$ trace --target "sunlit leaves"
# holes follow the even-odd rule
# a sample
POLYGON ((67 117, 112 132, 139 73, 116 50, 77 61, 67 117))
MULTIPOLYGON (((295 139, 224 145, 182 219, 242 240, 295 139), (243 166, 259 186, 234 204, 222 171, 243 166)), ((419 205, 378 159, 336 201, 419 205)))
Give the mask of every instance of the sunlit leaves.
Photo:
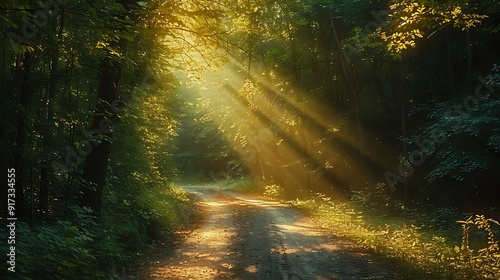
POLYGON ((407 48, 416 46, 416 40, 424 37, 424 33, 430 36, 444 27, 448 25, 465 30, 479 25, 488 16, 464 12, 462 6, 454 5, 431 6, 416 0, 400 0, 390 6, 392 13, 391 15, 392 23, 390 27, 386 29, 379 28, 377 32, 382 40, 386 42, 386 46, 388 51, 398 57, 407 48))
POLYGON ((470 14, 464 13, 461 7, 456 6, 451 9, 447 11, 441 12, 434 10, 432 12, 441 16, 442 16, 441 23, 444 25, 449 23, 453 24, 454 27, 461 28, 463 31, 470 28, 475 27, 480 24, 480 23, 489 16, 484 15, 474 14, 470 14))
POLYGON ((115 49, 117 48, 113 48, 109 43, 105 42, 99 41, 96 46, 97 49, 104 49, 108 51, 109 55, 118 57, 118 58, 122 56, 122 54, 115 49))
POLYGON ((287 119, 286 121, 287 125, 292 126, 294 126, 298 124, 298 123, 295 119, 291 118, 292 119, 287 119))
POLYGON ((420 38, 424 38, 422 33, 419 29, 415 29, 407 32, 396 32, 388 36, 383 32, 379 35, 383 40, 387 42, 387 49, 391 52, 393 52, 397 54, 401 52, 409 47, 415 47, 416 45, 415 39, 420 38))
POLYGON ((255 99, 261 97, 258 95, 262 95, 262 92, 253 84, 251 80, 246 80, 244 84, 240 90, 238 91, 238 95, 244 98, 248 103, 248 105, 251 110, 255 110, 258 109, 255 99))
POLYGON ((456 221, 462 225, 463 232, 462 243, 461 247, 455 247, 455 251, 458 255, 458 257, 454 258, 453 266, 465 272, 471 272, 486 279, 498 279, 500 276, 500 249, 498 240, 495 238, 493 226, 500 226, 499 222, 493 219, 487 218, 483 215, 477 215, 474 217, 470 217, 464 221, 456 221), (471 245, 472 241, 470 237, 473 233, 474 230, 480 231, 486 235, 486 240, 481 240, 484 247, 474 250, 471 245))

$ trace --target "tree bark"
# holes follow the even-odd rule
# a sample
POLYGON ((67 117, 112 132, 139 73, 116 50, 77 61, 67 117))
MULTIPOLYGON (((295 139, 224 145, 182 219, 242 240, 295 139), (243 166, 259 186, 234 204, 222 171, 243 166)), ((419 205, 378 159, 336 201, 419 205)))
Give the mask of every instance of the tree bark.
POLYGON ((109 127, 111 124, 113 112, 110 106, 118 97, 118 86, 120 81, 122 66, 121 62, 109 57, 102 60, 98 88, 98 98, 93 118, 90 129, 94 139, 87 143, 87 149, 91 150, 85 160, 83 168, 83 179, 87 181, 90 185, 81 189, 81 195, 79 198, 79 204, 90 208, 98 213, 102 210, 102 198, 106 177, 111 146, 110 140, 112 136, 112 131, 109 127))
MULTIPOLYGON (((49 83, 47 91, 47 113, 46 117, 47 119, 43 139, 43 149, 50 154, 53 147, 53 138, 54 118, 55 112, 54 107, 56 99, 56 95, 58 90, 59 66, 59 61, 60 53, 59 49, 63 34, 64 20, 64 10, 61 9, 60 16, 53 19, 53 32, 57 32, 57 43, 52 50, 51 59, 51 65, 49 77, 49 83), (58 23, 58 18, 59 20, 59 26, 58 23)), ((43 160, 40 171, 39 208, 39 212, 42 217, 47 213, 49 201, 49 189, 51 185, 50 174, 50 156, 49 159, 43 160)))
MULTIPOLYGON (((100 213, 102 206, 102 200, 106 178, 109 158, 111 149, 111 139, 113 132, 112 128, 113 124, 116 120, 116 113, 112 106, 113 102, 118 99, 118 89, 121 77, 123 67, 123 63, 120 58, 109 55, 101 61, 96 107, 90 129, 93 140, 87 143, 87 148, 88 154, 86 157, 83 168, 83 178, 89 185, 79 190, 81 194, 78 199, 79 205, 88 207, 97 213, 100 213)), ((134 22, 138 19, 134 11, 138 7, 136 2, 132 0, 118 0, 117 3, 122 5, 127 12, 127 15, 122 15, 124 20, 128 17, 134 22)), ((120 50, 124 55, 128 41, 124 37, 117 42, 110 43, 112 48, 120 50)))
POLYGON ((332 12, 330 15, 331 26, 332 30, 342 66, 343 74, 350 98, 352 101, 352 108, 355 128, 353 133, 355 141, 354 145, 355 145, 357 152, 356 156, 361 180, 359 181, 364 182, 364 168, 363 155, 362 153, 364 144, 363 143, 363 138, 361 122, 359 101, 358 99, 356 82, 354 76, 351 65, 349 65, 349 60, 342 48, 341 39, 338 34, 336 28, 332 12))
POLYGON ((29 74, 31 67, 31 53, 26 52, 21 60, 19 57, 17 62, 22 64, 19 69, 20 89, 19 87, 20 103, 24 111, 19 112, 19 120, 17 128, 15 151, 13 162, 13 166, 16 170, 16 183, 15 187, 16 191, 16 217, 20 220, 27 220, 28 218, 25 211, 24 180, 25 172, 24 155, 24 151, 26 143, 26 117, 25 112, 29 110, 31 90, 29 78, 29 74))
POLYGON ((453 55, 455 52, 452 48, 452 43, 450 42, 450 38, 449 31, 446 32, 446 37, 447 57, 447 65, 448 83, 451 93, 451 97, 455 97, 457 96, 457 92, 455 84, 455 78, 453 62, 453 55))

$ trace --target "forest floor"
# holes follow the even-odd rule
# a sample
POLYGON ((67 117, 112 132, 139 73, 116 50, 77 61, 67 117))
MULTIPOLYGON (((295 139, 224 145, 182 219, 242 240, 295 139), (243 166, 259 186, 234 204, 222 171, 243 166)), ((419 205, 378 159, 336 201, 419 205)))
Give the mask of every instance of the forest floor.
POLYGON ((226 191, 200 186, 184 187, 196 200, 195 206, 201 215, 190 230, 182 233, 183 238, 174 243, 164 244, 158 247, 155 253, 147 257, 137 275, 134 279, 350 279, 408 279, 394 261, 366 250, 346 239, 332 235, 330 231, 317 225, 314 221, 288 204, 278 202, 230 191, 226 191))

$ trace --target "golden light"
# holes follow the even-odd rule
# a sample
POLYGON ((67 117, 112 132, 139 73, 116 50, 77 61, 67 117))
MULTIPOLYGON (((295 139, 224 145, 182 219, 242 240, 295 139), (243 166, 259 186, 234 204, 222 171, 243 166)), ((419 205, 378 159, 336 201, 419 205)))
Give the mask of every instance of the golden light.
POLYGON ((294 188, 298 191, 310 190, 339 195, 353 185, 366 183, 364 176, 366 171, 360 162, 366 162, 370 165, 382 168, 387 165, 374 152, 385 148, 375 141, 371 140, 369 135, 361 135, 362 139, 360 143, 355 125, 334 112, 329 108, 288 84, 283 84, 277 75, 255 74, 249 76, 247 71, 234 60, 219 71, 205 74, 200 81, 201 86, 197 95, 192 97, 192 102, 201 104, 206 113, 201 121, 215 124, 228 143, 232 146, 253 177, 268 184, 275 184, 287 188, 294 188), (358 154, 363 160, 356 158, 358 154))

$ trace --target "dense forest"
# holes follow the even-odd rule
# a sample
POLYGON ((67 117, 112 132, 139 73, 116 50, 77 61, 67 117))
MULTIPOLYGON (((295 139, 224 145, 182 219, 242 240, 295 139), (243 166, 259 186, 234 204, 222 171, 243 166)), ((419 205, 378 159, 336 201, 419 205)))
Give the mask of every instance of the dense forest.
POLYGON ((179 187, 183 182, 217 184, 251 180, 253 190, 290 200, 320 195, 324 200, 353 201, 372 212, 415 219, 434 213, 432 228, 444 231, 452 224, 460 234, 478 226, 487 248, 482 251, 468 248, 468 240, 455 250, 469 266, 455 266, 495 280, 499 273, 500 252, 496 234, 500 211, 500 109, 499 85, 500 79, 500 2, 496 1, 434 0, 354 1, 332 0, 248 0, 242 1, 96 0, 4 0, 0 5, 0 87, 0 142, 2 239, 0 246, 4 260, 0 274, 13 279, 117 279, 129 265, 148 252, 154 240, 170 239, 193 214, 189 196, 179 187), (483 259, 480 265, 469 264, 476 252, 483 259), (9 264, 13 248, 15 265, 9 264))

